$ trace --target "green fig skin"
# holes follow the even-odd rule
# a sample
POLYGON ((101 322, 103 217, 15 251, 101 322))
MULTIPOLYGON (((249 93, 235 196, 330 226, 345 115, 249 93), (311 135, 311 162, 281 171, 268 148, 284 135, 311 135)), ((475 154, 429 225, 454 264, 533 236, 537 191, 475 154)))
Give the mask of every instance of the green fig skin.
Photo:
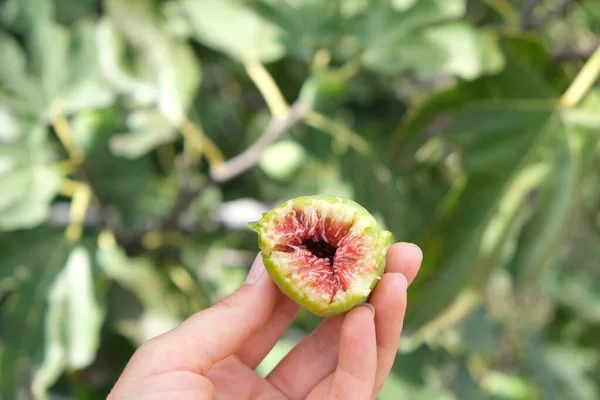
POLYGON ((258 233, 258 242, 263 262, 268 273, 280 290, 303 308, 320 317, 330 317, 343 315, 353 308, 366 302, 379 281, 386 267, 386 254, 392 240, 392 233, 379 228, 376 220, 365 208, 350 199, 328 195, 315 195, 298 197, 287 201, 264 214, 260 220, 249 224, 250 229, 258 233), (366 248, 362 258, 357 260, 356 265, 362 265, 363 269, 351 274, 352 279, 345 291, 340 290, 330 299, 325 299, 325 294, 313 285, 308 284, 292 272, 296 266, 288 255, 277 250, 280 244, 277 230, 284 219, 291 212, 300 211, 308 213, 321 213, 323 218, 329 218, 349 227, 354 241, 362 248, 366 248))

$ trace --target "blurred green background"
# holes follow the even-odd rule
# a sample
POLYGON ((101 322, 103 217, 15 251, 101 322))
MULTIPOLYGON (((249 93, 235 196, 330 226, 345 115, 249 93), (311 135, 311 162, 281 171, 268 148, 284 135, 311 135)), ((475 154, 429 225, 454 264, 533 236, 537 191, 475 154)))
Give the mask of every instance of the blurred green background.
MULTIPOLYGON (((409 291, 409 308, 397 361, 380 399, 600 399, 600 88, 596 82, 600 69, 600 3, 596 0, 163 0, 3 0, 0 11, 0 398, 104 399, 136 346, 234 291, 242 282, 257 251, 256 236, 246 225, 283 200, 302 194, 328 193, 351 197, 367 207, 399 240, 417 242, 426 254, 421 272, 409 291)), ((263 375, 321 320, 303 312, 257 371, 263 375)))

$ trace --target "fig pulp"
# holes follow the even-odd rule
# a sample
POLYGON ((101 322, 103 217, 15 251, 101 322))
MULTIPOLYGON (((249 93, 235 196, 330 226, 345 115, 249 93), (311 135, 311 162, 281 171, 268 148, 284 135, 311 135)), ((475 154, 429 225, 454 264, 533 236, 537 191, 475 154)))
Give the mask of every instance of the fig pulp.
POLYGON ((387 249, 392 241, 392 234, 379 228, 375 219, 364 207, 349 199, 325 195, 299 197, 289 200, 263 215, 260 221, 249 224, 250 228, 258 233, 258 241, 263 261, 267 271, 282 292, 306 309, 319 316, 326 317, 340 315, 365 302, 383 274, 387 249))

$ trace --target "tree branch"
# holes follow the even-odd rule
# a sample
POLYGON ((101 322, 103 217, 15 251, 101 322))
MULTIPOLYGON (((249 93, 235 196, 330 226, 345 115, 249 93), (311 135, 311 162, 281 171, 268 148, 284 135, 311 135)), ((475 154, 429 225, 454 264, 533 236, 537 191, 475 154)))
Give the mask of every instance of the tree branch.
POLYGON ((279 138, 292 127, 302 120, 309 110, 308 106, 301 102, 295 102, 284 116, 278 117, 273 116, 268 123, 265 130, 258 140, 246 150, 237 156, 225 162, 212 167, 207 182, 200 188, 190 187, 186 178, 178 193, 178 197, 167 215, 163 218, 149 222, 134 232, 117 234, 116 239, 122 246, 130 251, 142 250, 144 237, 153 232, 163 232, 171 230, 180 230, 180 217, 205 190, 219 183, 223 183, 232 179, 253 167, 257 164, 264 149, 279 138))
POLYGON ((258 140, 242 153, 229 160, 222 164, 220 164, 210 170, 210 175, 211 179, 218 183, 225 182, 248 170, 257 164, 263 151, 291 128, 303 119, 309 111, 309 107, 302 102, 298 101, 292 105, 287 113, 279 117, 273 116, 270 120, 265 130, 258 140))

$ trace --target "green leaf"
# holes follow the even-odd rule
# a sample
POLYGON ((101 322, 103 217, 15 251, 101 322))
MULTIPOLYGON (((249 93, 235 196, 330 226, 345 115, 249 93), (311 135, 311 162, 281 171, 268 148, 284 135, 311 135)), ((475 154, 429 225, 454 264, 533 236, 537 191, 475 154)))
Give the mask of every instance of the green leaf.
POLYGON ((97 41, 99 62, 102 67, 103 75, 111 86, 118 92, 126 94, 134 100, 136 104, 143 105, 149 105, 156 101, 156 90, 151 81, 147 76, 137 76, 135 69, 128 65, 129 60, 124 60, 127 47, 127 43, 114 24, 109 20, 104 20, 98 25, 97 32, 97 41))
POLYGON ((279 37, 283 34, 280 28, 261 17, 251 9, 236 0, 224 0, 216 2, 211 0, 180 0, 181 6, 189 19, 192 30, 196 38, 207 46, 223 52, 236 60, 257 59, 266 63, 276 61, 285 55, 285 49, 279 37))
POLYGON ((165 52, 169 52, 169 57, 164 57, 164 52, 159 51, 155 54, 160 62, 157 65, 158 101, 158 108, 167 119, 174 125, 178 125, 186 119, 187 110, 191 104, 199 87, 201 75, 200 65, 194 55, 190 47, 182 43, 175 42, 169 43, 165 52))
POLYGON ((11 95, 18 97, 9 99, 11 102, 15 103, 19 110, 26 110, 30 108, 38 108, 42 107, 44 103, 42 90, 36 82, 31 80, 27 74, 27 62, 25 54, 15 39, 7 34, 0 32, 0 89, 4 89, 11 95))
POLYGON ((131 113, 128 117, 127 123, 130 131, 119 135, 112 136, 109 143, 111 152, 116 156, 134 159, 144 155, 159 146, 170 142, 176 139, 178 135, 173 125, 162 116, 158 111, 150 110, 138 110, 131 113))
POLYGON ((255 9, 258 14, 274 24, 280 28, 279 39, 286 48, 288 54, 293 54, 310 63, 316 51, 325 48, 329 48, 336 43, 342 30, 341 21, 339 17, 340 8, 348 7, 349 0, 338 4, 330 1, 312 0, 304 0, 293 2, 285 2, 269 0, 263 0, 256 3, 255 9))
POLYGON ((110 143, 113 137, 117 137, 118 127, 117 115, 111 110, 80 112, 72 121, 74 143, 86 154, 86 167, 95 172, 90 180, 96 194, 105 204, 115 212, 113 222, 123 227, 133 228, 136 224, 145 222, 167 214, 177 192, 172 182, 162 180, 160 176, 156 174, 152 158, 148 155, 131 160, 115 156, 110 149, 110 143))
POLYGON ((540 194, 542 198, 531 218, 524 227, 517 243, 517 251, 509 266, 515 275, 515 280, 521 284, 526 284, 537 278, 542 270, 556 255, 569 230, 573 217, 577 215, 577 211, 583 178, 588 171, 594 154, 594 142, 588 137, 570 129, 557 139, 555 150, 556 154, 548 180, 542 189, 540 194))
POLYGON ((73 113, 83 110, 109 106, 114 100, 114 94, 102 74, 97 53, 96 24, 89 21, 84 20, 74 27, 69 49, 69 76, 56 95, 60 98, 64 113, 73 113))
POLYGON ((598 352, 569 346, 548 346, 543 344, 538 336, 530 333, 524 350, 524 366, 540 386, 543 398, 552 399, 560 399, 567 398, 577 400, 590 400, 598 398, 600 393, 596 384, 590 376, 592 369, 600 359, 598 352))
POLYGON ((435 388, 422 385, 417 385, 393 374, 386 379, 385 384, 380 393, 377 399, 384 400, 393 400, 407 398, 418 400, 438 399, 441 400, 450 400, 455 398, 450 393, 435 389, 435 388))
POLYGON ((96 12, 96 8, 99 2, 98 0, 61 0, 57 1, 55 0, 55 6, 56 10, 55 14, 58 22, 68 25, 74 24, 83 19, 87 16, 96 12))
POLYGON ((469 298, 474 299, 491 271, 506 261, 507 252, 531 209, 526 200, 530 192, 541 184, 550 167, 542 163, 532 164, 554 135, 564 134, 556 97, 562 88, 562 74, 542 63, 545 54, 539 55, 539 43, 527 39, 515 37, 502 40, 503 50, 508 55, 506 67, 500 74, 461 84, 435 97, 417 111, 413 110, 398 133, 394 158, 412 157, 432 134, 442 140, 458 166, 452 188, 432 212, 432 219, 423 235, 413 239, 422 247, 425 257, 419 274, 409 290, 413 299, 407 313, 407 332, 420 329, 432 321, 431 329, 454 322, 468 310, 467 303, 457 302, 469 298))
POLYGON ((89 366, 95 358, 100 339, 100 331, 103 320, 103 311, 94 294, 94 278, 92 262, 87 249, 80 246, 72 250, 63 269, 49 288, 48 297, 48 308, 45 324, 45 357, 35 376, 32 384, 34 394, 38 397, 46 397, 48 388, 54 384, 65 368, 77 370, 89 366))
MULTIPOLYGON (((551 296, 554 302, 568 309, 579 318, 592 324, 600 324, 600 283, 596 277, 600 269, 597 264, 592 264, 591 268, 581 268, 579 265, 573 266, 568 265, 557 274, 555 287, 551 291, 551 296)), ((593 251, 591 253, 592 263, 594 263, 600 254, 597 248, 596 242, 592 240, 593 251)))
POLYGON ((59 188, 61 181, 61 175, 53 163, 55 158, 49 143, 45 129, 41 126, 31 122, 16 120, 6 109, 0 108, 0 121, 4 122, 0 126, 0 191, 5 194, 0 198, 0 229, 11 230, 36 226, 45 220, 49 211, 49 206, 59 188))
POLYGON ((463 22, 457 22, 427 29, 422 32, 408 35, 395 43, 392 48, 368 48, 362 59, 366 66, 380 72, 391 74, 407 70, 413 72, 421 78, 431 78, 441 73, 453 74, 464 79, 474 79, 485 73, 493 73, 499 71, 503 66, 503 57, 494 38, 489 33, 484 36, 471 26, 463 22))
POLYGON ((55 12, 54 0, 6 0, 0 9, 0 16, 3 23, 12 28, 20 32, 26 32, 37 23, 50 20, 55 12))
POLYGON ((364 48, 361 59, 365 66, 381 73, 391 74, 409 70, 421 77, 427 78, 442 73, 453 74, 465 79, 473 79, 483 74, 498 72, 503 66, 503 57, 494 38, 490 32, 480 33, 469 22, 445 22, 451 19, 455 19, 463 15, 466 2, 459 0, 450 1, 420 1, 408 6, 399 8, 388 2, 380 2, 376 9, 361 16, 352 25, 364 48))
POLYGON ((427 235, 418 242, 426 255, 418 277, 411 287, 412 305, 407 314, 407 326, 414 329, 439 316, 460 293, 471 288, 479 289, 491 271, 502 262, 502 251, 522 211, 522 203, 530 191, 540 184, 546 173, 544 166, 521 169, 530 160, 531 154, 549 133, 559 129, 552 104, 545 105, 517 104, 513 102, 498 102, 492 105, 469 107, 451 116, 447 124, 441 133, 460 146, 464 165, 467 172, 466 182, 457 195, 452 197, 441 207, 436 221, 427 235))
POLYGON ((112 290, 108 299, 108 307, 111 312, 107 316, 109 322, 117 332, 129 338, 136 344, 140 344, 175 327, 181 320, 178 310, 178 300, 161 271, 150 259, 141 257, 129 258, 121 248, 115 245, 101 246, 98 252, 98 262, 104 273, 119 285, 112 290), (136 301, 132 301, 131 296, 132 294, 136 301), (125 303, 129 307, 122 307, 125 303))
POLYGON ((64 27, 50 20, 43 20, 34 25, 25 38, 25 49, 28 57, 12 38, 0 32, 0 55, 3 55, 0 71, 0 85, 16 97, 9 100, 18 111, 47 119, 50 105, 59 100, 62 112, 69 113, 86 108, 102 107, 110 104, 113 100, 113 93, 104 83, 99 74, 95 50, 95 25, 89 22, 81 22, 73 33, 64 27))
MULTIPOLYGON (((18 281, 16 288, 2 307, 0 317, 0 329, 5 347, 0 364, 0 369, 3 375, 0 381, 0 392, 8 399, 15 398, 17 389, 17 379, 23 371, 25 365, 30 366, 32 361, 38 358, 41 347, 43 328, 43 312, 46 295, 56 276, 65 264, 69 251, 69 247, 63 240, 62 232, 55 233, 44 231, 44 238, 38 241, 24 241, 10 245, 3 239, 1 256, 3 268, 9 268, 18 273, 15 277, 18 281)), ((16 236, 12 233, 12 239, 17 240, 16 236)))
POLYGON ((387 166, 372 157, 359 154, 354 151, 346 151, 341 160, 341 169, 344 180, 353 186, 353 196, 357 202, 364 205, 371 212, 381 216, 383 225, 394 234, 396 240, 405 237, 406 226, 405 217, 408 211, 403 205, 405 204, 402 194, 398 189, 398 181, 387 166))
POLYGON ((411 158, 432 135, 437 135, 443 125, 447 113, 462 109, 465 105, 492 101, 496 99, 531 100, 539 100, 541 104, 556 101, 566 88, 568 81, 563 69, 548 67, 551 63, 548 54, 538 41, 529 37, 510 36, 501 38, 501 50, 506 56, 506 64, 500 73, 492 76, 485 76, 473 81, 464 82, 450 89, 418 102, 402 122, 395 136, 393 146, 393 157, 397 159, 411 158), (418 135, 422 132, 427 132, 427 135, 418 135))
POLYGON ((525 400, 534 398, 535 394, 535 389, 531 382, 519 376, 511 375, 500 372, 491 372, 487 374, 482 385, 485 387, 487 393, 496 398, 508 400, 525 400))
MULTIPOLYGON (((166 119, 176 127, 186 120, 187 110, 191 104, 198 90, 201 77, 201 67, 190 46, 180 39, 170 37, 165 30, 163 21, 154 17, 153 3, 145 0, 133 0, 128 2, 116 1, 111 1, 107 3, 111 19, 116 27, 134 46, 137 53, 134 59, 134 70, 145 78, 143 79, 154 86, 149 91, 147 101, 153 101, 166 119)), ((117 85, 129 92, 132 88, 136 93, 140 88, 135 76, 131 78, 113 59, 111 63, 115 69, 110 74, 117 85)), ((105 60, 114 57, 118 40, 109 23, 104 29, 102 43, 112 55, 105 55, 105 60)))
POLYGON ((38 79, 46 98, 46 102, 48 105, 66 82, 69 72, 69 64, 68 57, 70 38, 70 32, 61 26, 51 21, 42 21, 32 27, 31 33, 27 38, 27 49, 30 56, 29 61, 29 67, 32 75, 38 79))

